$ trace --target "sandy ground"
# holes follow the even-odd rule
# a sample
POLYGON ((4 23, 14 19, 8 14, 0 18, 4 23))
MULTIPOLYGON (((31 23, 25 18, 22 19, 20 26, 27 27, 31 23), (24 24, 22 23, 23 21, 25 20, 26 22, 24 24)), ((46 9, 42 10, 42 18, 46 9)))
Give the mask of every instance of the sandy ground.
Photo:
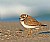
POLYGON ((50 34, 38 34, 39 32, 44 31, 49 31, 50 29, 50 22, 46 21, 45 21, 41 22, 41 23, 49 25, 46 27, 41 27, 40 29, 36 30, 32 30, 33 32, 31 36, 28 36, 28 33, 29 29, 26 29, 26 32, 23 26, 18 22, 0 22, 0 42, 50 42, 50 34))

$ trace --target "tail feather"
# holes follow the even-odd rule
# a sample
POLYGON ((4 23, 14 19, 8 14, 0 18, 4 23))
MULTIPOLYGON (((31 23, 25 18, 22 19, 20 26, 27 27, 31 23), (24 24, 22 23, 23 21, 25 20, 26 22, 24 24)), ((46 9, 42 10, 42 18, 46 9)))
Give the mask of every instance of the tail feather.
POLYGON ((44 25, 40 25, 43 26, 47 26, 45 23, 44 25))

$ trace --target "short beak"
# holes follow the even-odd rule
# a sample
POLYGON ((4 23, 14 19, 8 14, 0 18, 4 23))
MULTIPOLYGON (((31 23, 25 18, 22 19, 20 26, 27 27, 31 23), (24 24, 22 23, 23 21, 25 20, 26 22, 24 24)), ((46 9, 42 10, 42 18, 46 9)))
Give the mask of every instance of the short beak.
POLYGON ((20 17, 19 19, 21 19, 20 17))

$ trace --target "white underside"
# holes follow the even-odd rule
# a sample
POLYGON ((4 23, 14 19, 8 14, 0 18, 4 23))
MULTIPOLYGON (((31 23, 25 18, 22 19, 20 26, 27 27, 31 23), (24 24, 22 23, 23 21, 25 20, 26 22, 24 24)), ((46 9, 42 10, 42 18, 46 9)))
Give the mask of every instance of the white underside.
POLYGON ((24 25, 24 21, 20 21, 22 25, 26 28, 34 28, 39 29, 40 26, 29 26, 25 24, 24 25))

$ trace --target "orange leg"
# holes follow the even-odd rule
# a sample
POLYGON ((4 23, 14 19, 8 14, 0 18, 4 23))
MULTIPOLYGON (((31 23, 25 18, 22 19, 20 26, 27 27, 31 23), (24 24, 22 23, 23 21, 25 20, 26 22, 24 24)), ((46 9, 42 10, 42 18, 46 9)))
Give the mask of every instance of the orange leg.
POLYGON ((29 37, 32 37, 33 31, 32 29, 29 29, 28 34, 29 37))

